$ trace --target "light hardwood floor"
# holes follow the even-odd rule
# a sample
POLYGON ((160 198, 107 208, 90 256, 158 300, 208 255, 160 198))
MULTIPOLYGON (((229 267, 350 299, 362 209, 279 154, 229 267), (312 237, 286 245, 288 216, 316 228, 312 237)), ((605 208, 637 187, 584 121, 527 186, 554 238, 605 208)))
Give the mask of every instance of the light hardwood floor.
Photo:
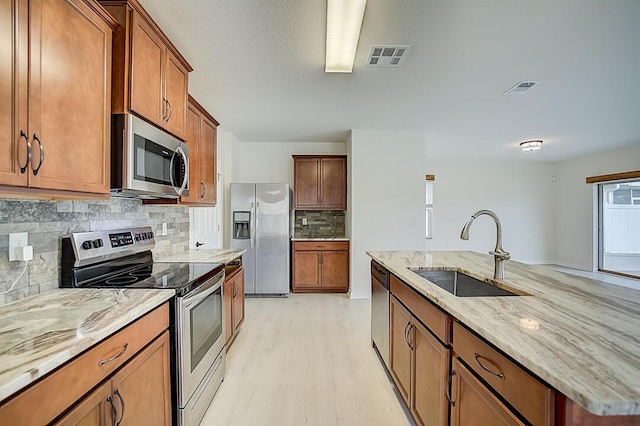
POLYGON ((370 335, 370 299, 350 300, 345 295, 327 294, 293 294, 288 298, 246 298, 246 319, 236 340, 228 352, 225 379, 200 425, 266 425, 270 426, 303 425, 385 425, 410 425, 380 361, 371 346, 370 335))

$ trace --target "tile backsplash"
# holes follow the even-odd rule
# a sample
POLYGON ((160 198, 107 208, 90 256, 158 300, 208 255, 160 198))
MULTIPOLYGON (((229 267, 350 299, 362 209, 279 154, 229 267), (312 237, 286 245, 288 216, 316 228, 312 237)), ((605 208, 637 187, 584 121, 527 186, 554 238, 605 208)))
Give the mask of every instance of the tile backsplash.
POLYGON ((0 304, 12 301, 59 287, 60 273, 60 237, 69 233, 150 225, 156 233, 156 245, 153 256, 175 254, 187 249, 189 241, 189 215, 187 207, 152 205, 143 205, 141 200, 121 198, 115 198, 104 201, 44 201, 0 199, 0 304), (8 261, 9 232, 28 232, 28 244, 33 246, 34 259, 28 262, 8 261), (162 223, 167 223, 168 235, 160 236, 158 232, 162 227, 162 223))
POLYGON ((345 236, 345 211, 305 211, 295 210, 294 236, 299 237, 341 237, 345 236), (303 225, 303 218, 307 218, 307 225, 303 225))

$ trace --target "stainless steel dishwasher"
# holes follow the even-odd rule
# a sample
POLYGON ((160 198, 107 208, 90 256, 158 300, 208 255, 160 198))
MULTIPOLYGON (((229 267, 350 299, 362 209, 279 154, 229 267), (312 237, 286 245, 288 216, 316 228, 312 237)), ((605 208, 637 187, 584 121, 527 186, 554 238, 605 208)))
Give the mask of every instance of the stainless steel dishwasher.
POLYGON ((371 279, 372 287, 371 310, 371 329, 372 345, 378 352, 387 367, 390 368, 390 331, 389 326, 390 322, 389 313, 389 272, 377 262, 371 261, 371 279))

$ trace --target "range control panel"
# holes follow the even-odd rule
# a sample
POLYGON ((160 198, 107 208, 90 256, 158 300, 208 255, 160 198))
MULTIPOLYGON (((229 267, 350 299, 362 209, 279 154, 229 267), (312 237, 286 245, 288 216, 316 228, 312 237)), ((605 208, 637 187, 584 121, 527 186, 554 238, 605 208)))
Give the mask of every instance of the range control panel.
POLYGON ((63 237, 63 240, 69 240, 73 247, 76 261, 75 263, 84 263, 85 261, 107 259, 154 249, 155 243, 155 236, 150 226, 140 227, 108 231, 98 231, 74 233, 63 237))

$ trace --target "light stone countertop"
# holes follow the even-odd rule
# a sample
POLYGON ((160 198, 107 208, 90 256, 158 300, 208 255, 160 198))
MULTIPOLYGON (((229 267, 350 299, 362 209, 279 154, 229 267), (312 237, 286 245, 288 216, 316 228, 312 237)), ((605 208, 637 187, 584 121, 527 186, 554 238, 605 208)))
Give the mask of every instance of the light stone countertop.
POLYGON ((12 395, 70 360, 76 356, 165 302, 175 295, 174 290, 138 289, 57 289, 0 306, 0 401, 12 395))
POLYGON ((350 241, 350 238, 342 236, 340 237, 309 237, 299 236, 295 236, 291 238, 291 241, 350 241))
POLYGON ((195 263, 202 262, 223 263, 227 263, 241 256, 246 253, 246 249, 191 249, 182 253, 165 256, 154 257, 154 261, 161 262, 186 262, 195 263))
POLYGON ((547 267, 531 265, 510 261, 505 261, 505 284, 533 295, 514 297, 457 297, 412 272, 407 268, 420 268, 440 270, 457 270, 488 282, 493 275, 493 256, 464 251, 430 252, 376 252, 366 253, 426 297, 499 348, 550 385, 592 413, 600 415, 640 415, 640 291, 604 283, 590 279, 555 271, 547 267), (540 325, 538 329, 525 328, 532 323, 540 325))

